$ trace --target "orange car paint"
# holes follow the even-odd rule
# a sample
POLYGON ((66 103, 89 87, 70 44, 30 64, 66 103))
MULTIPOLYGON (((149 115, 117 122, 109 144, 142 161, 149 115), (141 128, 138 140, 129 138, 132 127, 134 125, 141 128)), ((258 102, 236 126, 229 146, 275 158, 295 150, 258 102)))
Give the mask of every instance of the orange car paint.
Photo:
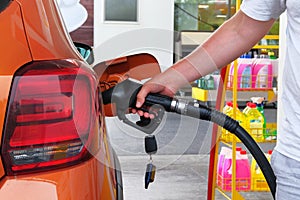
MULTIPOLYGON (((113 190, 110 186, 111 184, 109 176, 109 172, 108 167, 102 164, 100 166, 96 159, 91 159, 91 160, 71 168, 66 168, 59 170, 46 173, 37 174, 28 176, 28 175, 19 176, 16 180, 38 181, 45 182, 49 182, 56 185, 56 190, 58 199, 67 200, 65 199, 78 200, 111 200, 115 199, 113 190)), ((6 199, 10 194, 8 191, 7 195, 1 192, 1 198, 6 199)), ((3 181, 8 182, 13 179, 8 177, 3 181)), ((35 193, 44 193, 43 189, 38 191, 35 191, 35 193)), ((33 192, 32 196, 36 195, 33 192)), ((36 188, 32 188, 33 191, 36 188)))
POLYGON ((59 59, 74 58, 81 59, 81 58, 75 49, 70 37, 66 30, 63 26, 62 21, 58 12, 59 12, 56 8, 56 1, 51 0, 30 0, 32 1, 24 0, 17 0, 20 4, 24 21, 24 25, 33 60, 42 60, 59 59))
MULTIPOLYGON (((0 40, 1 51, 0 56, 1 60, 0 73, 0 133, 3 131, 4 120, 7 103, 10 88, 13 75, 15 71, 19 67, 32 60, 30 52, 28 48, 26 37, 24 33, 24 29, 22 21, 21 13, 19 5, 15 2, 12 2, 10 6, 0 14, 0 30, 6 30, 1 32, 1 37, 6 39, 4 40, 0 40)), ((4 172, 3 168, 2 161, 0 161, 0 177, 4 176, 4 172)), ((0 134, 0 138, 1 140, 2 135, 0 134)))
MULTIPOLYGON (((20 0, 16 1, 12 1, 8 7, 4 11, 0 13, 0 27, 1 35, 6 40, 1 40, 0 87, 0 134, 3 130, 4 118, 7 104, 13 75, 15 71, 25 64, 32 61, 58 59, 82 59, 73 45, 71 40, 64 27, 57 9, 56 1, 50 0, 20 0)), ((106 137, 101 136, 101 161, 94 157, 87 161, 74 166, 40 173, 22 175, 11 177, 5 176, 3 166, 0 160, 0 188, 11 180, 20 180, 49 182, 55 185, 56 189, 56 195, 59 200, 93 200, 98 199, 111 200, 116 199, 116 189, 114 183, 115 179, 111 174, 111 167, 114 167, 113 160, 109 152, 107 152, 109 144, 106 137)), ((10 196, 1 191, 0 198, 4 200, 10 196)), ((104 122, 100 128, 103 135, 105 133, 104 122)), ((43 190, 35 190, 35 193, 43 194, 43 190)))
MULTIPOLYGON (((15 70, 26 63, 30 62, 32 60, 27 41, 22 20, 22 16, 20 8, 18 4, 14 0, 5 11, 3 11, 0 16, 0 23, 1 37, 6 39, 1 39, 1 55, 0 53, 1 59, 1 65, 0 70, 1 76, 4 75, 12 76, 14 74, 15 70)), ((2 89, 2 84, 1 87, 2 89)))

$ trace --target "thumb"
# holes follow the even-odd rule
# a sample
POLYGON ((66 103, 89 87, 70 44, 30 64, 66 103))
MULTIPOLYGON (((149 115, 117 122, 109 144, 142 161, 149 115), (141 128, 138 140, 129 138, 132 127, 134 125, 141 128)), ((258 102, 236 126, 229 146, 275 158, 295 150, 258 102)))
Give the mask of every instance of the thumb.
POLYGON ((136 107, 139 108, 144 104, 145 100, 145 98, 149 92, 146 88, 147 87, 143 86, 137 95, 136 103, 136 107))

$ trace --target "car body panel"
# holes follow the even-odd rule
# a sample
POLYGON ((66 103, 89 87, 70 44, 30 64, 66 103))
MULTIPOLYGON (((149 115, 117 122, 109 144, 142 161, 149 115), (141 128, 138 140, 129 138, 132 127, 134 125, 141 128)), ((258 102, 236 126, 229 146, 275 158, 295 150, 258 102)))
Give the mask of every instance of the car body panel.
POLYGON ((32 60, 30 51, 28 45, 26 35, 24 29, 22 18, 22 14, 19 6, 17 2, 13 1, 5 10, 0 13, 0 30, 6 30, 1 32, 1 37, 6 39, 0 39, 1 50, 0 59, 1 57, 0 75, 7 75, 11 76, 14 74, 15 70, 26 63, 30 62, 32 60))
MULTIPOLYGON (((17 2, 14 1, 10 3, 7 9, 6 9, 0 13, 0 30, 8 30, 1 32, 1 37, 6 39, 0 40, 1 52, 0 59, 1 57, 0 70, 0 114, 0 133, 3 131, 5 113, 13 74, 19 67, 32 60, 30 52, 28 46, 22 20, 20 7, 17 2), (14 34, 11 33, 14 32, 14 34)), ((4 176, 4 171, 2 162, 2 158, 0 161, 0 177, 4 176)), ((3 134, 0 134, 0 138, 1 139, 3 134)))
POLYGON ((57 8, 56 1, 52 1, 46 0, 38 1, 18 0, 21 7, 24 23, 24 25, 33 60, 42 60, 61 59, 74 58, 81 59, 81 57, 75 49, 70 37, 65 28, 61 19, 59 11, 57 8))
POLYGON ((9 181, 6 181, 5 185, 3 185, 1 191, 0 189, 0 194, 2 198, 9 199, 22 199, 27 198, 31 196, 30 194, 35 194, 31 200, 36 200, 40 199, 49 200, 57 200, 57 196, 56 187, 54 183, 36 180, 19 180, 13 179, 9 181), (19 188, 19 192, 17 193, 15 192, 15 188, 19 188))
MULTIPOLYGON (((5 115, 10 94, 10 90, 15 72, 23 66, 29 63, 37 61, 51 60, 74 59, 83 61, 83 59, 77 51, 69 35, 66 31, 55 1, 51 0, 17 0, 11 2, 6 9, 0 12, 0 27, 2 39, 0 39, 1 48, 0 53, 0 131, 2 134, 5 121, 5 115)), ((99 132, 100 138, 94 138, 99 141, 100 149, 98 153, 88 160, 72 166, 41 172, 10 176, 5 175, 4 162, 3 157, 0 158, 0 199, 23 199, 22 195, 30 194, 29 199, 41 199, 39 196, 49 194, 51 198, 61 200, 94 200, 98 199, 113 200, 117 200, 117 179, 115 171, 115 165, 117 158, 111 147, 105 127, 104 118, 104 113, 99 116, 99 125, 95 127, 95 132, 99 132), (22 186, 27 189, 22 194, 22 186)), ((0 133, 0 140, 4 136, 0 133)), ((100 112, 104 112, 100 104, 101 109, 100 112)))
MULTIPOLYGON (((0 91, 0 133, 4 132, 3 131, 5 115, 7 103, 8 101, 9 91, 12 79, 12 76, 4 75, 0 75, 0 86, 1 84, 0 91)), ((3 165, 1 156, 0 159, 0 178, 4 176, 5 174, 3 165)), ((0 142, 2 139, 2 134, 0 134, 0 142)), ((0 144, 0 149, 1 147, 1 142, 0 144)))
MULTIPOLYGON (((9 199, 17 191, 11 186, 17 186, 26 188, 27 191, 24 191, 23 196, 24 198, 37 199, 44 194, 45 198, 42 199, 47 199, 46 195, 49 191, 49 186, 54 184, 55 193, 50 196, 55 196, 59 199, 70 199, 74 200, 91 199, 91 200, 102 199, 109 200, 114 199, 114 191, 109 187, 112 183, 108 182, 110 174, 109 173, 108 168, 104 165, 99 166, 97 159, 92 159, 82 164, 74 167, 45 173, 37 174, 35 176, 29 175, 24 175, 17 178, 19 179, 11 178, 5 178, 3 182, 2 188, 0 191, 0 195, 1 199, 9 199), (39 182, 49 183, 48 186, 43 185, 38 187, 39 182), (101 193, 99 192, 101 189, 101 193)), ((13 199, 18 199, 16 195, 13 199)))

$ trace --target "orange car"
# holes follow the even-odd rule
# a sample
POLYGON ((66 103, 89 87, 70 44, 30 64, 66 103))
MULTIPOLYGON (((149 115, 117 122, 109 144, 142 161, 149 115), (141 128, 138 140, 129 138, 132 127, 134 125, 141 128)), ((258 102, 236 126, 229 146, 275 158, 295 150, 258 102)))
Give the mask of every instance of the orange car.
POLYGON ((1 147, 0 170, 0 200, 36 199, 51 200, 115 200, 123 199, 122 188, 122 179, 118 160, 109 142, 106 131, 101 97, 99 93, 99 77, 78 52, 70 38, 63 24, 55 0, 0 0, 0 28, 1 32, 0 45, 0 131, 1 147))

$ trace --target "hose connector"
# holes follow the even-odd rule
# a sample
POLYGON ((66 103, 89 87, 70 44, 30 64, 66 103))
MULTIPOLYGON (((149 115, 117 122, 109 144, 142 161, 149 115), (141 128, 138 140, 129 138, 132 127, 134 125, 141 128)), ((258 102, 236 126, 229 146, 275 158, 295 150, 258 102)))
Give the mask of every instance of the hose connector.
POLYGON ((173 99, 171 103, 171 112, 175 112, 182 115, 186 115, 187 113, 187 109, 186 111, 188 103, 186 100, 180 99, 173 99))

